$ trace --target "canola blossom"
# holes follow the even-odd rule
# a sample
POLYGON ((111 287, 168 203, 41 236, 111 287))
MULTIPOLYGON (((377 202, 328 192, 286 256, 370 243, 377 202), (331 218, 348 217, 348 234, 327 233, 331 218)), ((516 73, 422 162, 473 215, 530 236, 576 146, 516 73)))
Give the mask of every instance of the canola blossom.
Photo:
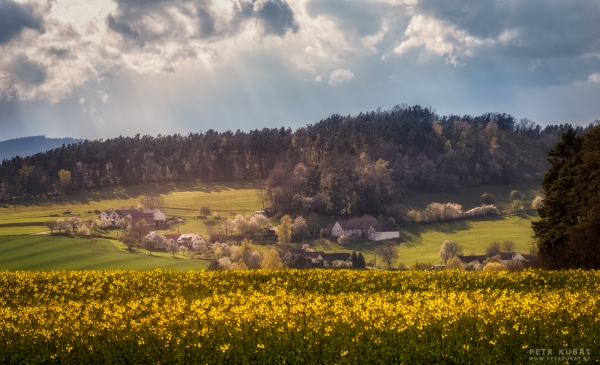
POLYGON ((157 270, 149 271, 0 272, 0 363, 72 363, 184 364, 195 363, 220 364, 283 364, 427 364, 476 364, 532 363, 531 356, 541 349, 568 350, 570 355, 583 351, 584 357, 556 359, 552 363, 597 363, 600 358, 600 272, 586 271, 499 273, 465 272, 385 272, 344 270, 179 272, 157 270))

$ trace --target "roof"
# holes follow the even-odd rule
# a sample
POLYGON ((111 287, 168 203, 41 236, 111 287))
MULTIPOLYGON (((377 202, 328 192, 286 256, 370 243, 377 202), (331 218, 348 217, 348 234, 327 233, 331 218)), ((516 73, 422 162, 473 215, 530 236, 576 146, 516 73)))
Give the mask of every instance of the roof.
POLYGON ((177 241, 181 235, 177 234, 164 234, 166 235, 162 235, 166 238, 165 239, 169 240, 173 240, 177 241))
POLYGON ((150 213, 154 214, 156 211, 160 211, 162 214, 162 211, 158 208, 152 208, 150 209, 144 209, 143 212, 146 213, 150 213))
POLYGON ((529 261, 534 260, 538 257, 537 256, 528 254, 521 254, 525 260, 529 261))
POLYGON ((386 224, 382 224, 384 225, 380 225, 370 226, 377 232, 398 232, 400 231, 393 226, 394 225, 386 224))
POLYGON ((351 220, 337 221, 337 222, 344 230, 351 229, 369 229, 370 225, 365 227, 365 223, 361 222, 361 220, 355 220, 349 219, 351 220))
POLYGON ((154 231, 150 231, 145 237, 147 239, 151 239, 164 238, 164 236, 161 236, 158 232, 154 231))
POLYGON ((514 258, 515 254, 516 253, 500 253, 501 260, 512 260, 514 258))
POLYGON ((197 234, 183 234, 179 237, 178 241, 188 241, 190 242, 194 240, 199 236, 201 237, 201 235, 197 234))
POLYGON ((458 255, 457 257, 459 258, 461 262, 466 263, 475 262, 473 261, 478 261, 481 263, 488 258, 486 255, 472 255, 466 256, 458 255))
POLYGON ((331 262, 339 260, 343 261, 347 261, 351 259, 351 254, 349 253, 319 253, 319 256, 324 260, 331 262))
MULTIPOLYGON (((482 255, 475 255, 463 256, 459 255, 458 258, 464 263, 469 263, 474 261, 478 261, 481 263, 491 257, 490 256, 482 255)), ((518 253, 512 253, 505 252, 498 254, 501 261, 508 261, 513 260, 518 253)), ((530 260, 534 258, 534 256, 524 254, 520 254, 527 260, 530 260)))
POLYGON ((227 235, 223 234, 212 234, 211 237, 211 241, 225 242, 229 239, 227 235))
POLYGON ((288 252, 292 254, 298 255, 302 256, 316 259, 318 256, 324 254, 324 252, 308 252, 301 249, 290 249, 288 252))
POLYGON ((153 217, 153 213, 144 213, 134 209, 130 209, 132 210, 119 210, 116 212, 124 216, 129 215, 130 215, 133 217, 153 217))

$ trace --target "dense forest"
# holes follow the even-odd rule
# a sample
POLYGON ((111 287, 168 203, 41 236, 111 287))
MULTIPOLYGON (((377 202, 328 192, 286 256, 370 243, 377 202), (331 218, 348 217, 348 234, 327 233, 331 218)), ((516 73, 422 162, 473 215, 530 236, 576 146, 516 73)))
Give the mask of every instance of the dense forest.
MULTIPOLYGON (((517 120, 508 114, 491 113, 478 116, 439 116, 430 108, 401 105, 385 111, 380 110, 351 116, 333 115, 317 123, 293 131, 289 128, 218 132, 213 130, 185 135, 119 137, 106 140, 86 140, 27 157, 18 157, 2 161, 0 168, 0 199, 4 200, 27 195, 62 194, 102 187, 153 181, 187 180, 218 181, 245 179, 266 179, 266 191, 270 195, 274 209, 279 212, 303 209, 344 214, 380 213, 404 192, 413 189, 455 189, 462 186, 476 186, 484 184, 505 184, 528 180, 541 180, 549 165, 546 159, 547 153, 571 126, 567 124, 542 128, 528 119, 517 120)), ((590 128, 576 127, 579 134, 590 128)))

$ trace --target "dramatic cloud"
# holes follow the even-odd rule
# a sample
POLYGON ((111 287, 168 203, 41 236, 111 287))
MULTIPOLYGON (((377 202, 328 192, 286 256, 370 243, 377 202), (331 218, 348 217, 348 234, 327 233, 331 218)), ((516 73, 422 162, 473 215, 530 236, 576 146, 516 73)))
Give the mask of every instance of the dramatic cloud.
POLYGON ((46 66, 28 60, 26 56, 22 55, 15 58, 12 63, 10 71, 15 83, 21 83, 28 86, 38 86, 43 84, 47 77, 46 66))
POLYGON ((256 17, 262 24, 265 34, 273 34, 282 37, 289 31, 294 33, 298 31, 298 26, 294 18, 294 14, 289 4, 281 0, 258 0, 254 5, 254 13, 256 17))
POLYGON ((144 47, 145 43, 140 37, 139 33, 133 29, 128 24, 117 22, 112 15, 109 15, 107 19, 108 27, 112 30, 122 35, 126 39, 131 41, 139 47, 144 47))
POLYGON ((329 81, 329 85, 335 85, 339 83, 341 83, 354 79, 354 75, 352 71, 343 69, 339 69, 334 71, 330 74, 329 81))
POLYGON ((39 32, 43 32, 41 13, 38 8, 33 4, 26 3, 20 4, 10 0, 0 0, 0 45, 8 42, 19 35, 23 29, 29 28, 39 32))
POLYGON ((211 123, 234 129, 293 123, 300 126, 333 113, 347 114, 405 102, 432 106, 442 113, 509 112, 544 123, 575 115, 576 120, 599 119, 600 83, 600 1, 559 0, 555 1, 473 0, 143 0, 0 0, 0 134, 11 130, 9 124, 20 124, 18 131, 37 130, 36 122, 61 125, 76 137, 87 137, 85 133, 106 136, 138 132, 141 128, 149 133, 183 132, 211 128, 211 123))

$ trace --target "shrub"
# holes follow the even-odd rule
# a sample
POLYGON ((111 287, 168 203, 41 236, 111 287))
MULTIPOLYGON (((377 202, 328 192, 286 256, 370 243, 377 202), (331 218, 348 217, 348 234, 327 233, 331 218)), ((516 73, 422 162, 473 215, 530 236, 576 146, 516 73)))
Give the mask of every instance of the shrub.
POLYGON ((465 270, 470 271, 478 271, 482 269, 482 266, 480 262, 476 260, 470 262, 465 266, 465 270))
POLYGON ((507 268, 504 264, 496 262, 489 262, 483 267, 482 271, 486 272, 491 271, 503 271, 507 270, 507 268))
POLYGON ((541 196, 537 196, 533 199, 532 204, 532 209, 538 210, 537 209, 541 208, 541 207, 543 203, 543 199, 541 196))
POLYGON ((446 265, 446 269, 449 270, 465 270, 465 266, 458 257, 452 257, 447 261, 446 265))
POLYGON ((463 217, 473 217, 491 215, 499 215, 500 213, 498 209, 493 205, 485 205, 471 209, 464 213, 463 217))
POLYGON ((221 269, 229 270, 230 269, 232 264, 230 258, 228 257, 221 257, 218 261, 219 265, 221 269))
POLYGON ((413 266, 413 270, 422 271, 431 270, 432 268, 432 264, 426 263, 418 263, 418 262, 413 266))
POLYGON ((524 194, 521 192, 517 190, 512 190, 509 194, 509 199, 512 200, 520 200, 524 199, 524 194))
POLYGON ((87 225, 83 225, 79 227, 77 231, 77 235, 82 236, 89 236, 90 234, 90 230, 87 225))
POLYGON ((493 204, 496 202, 495 195, 492 193, 485 193, 481 195, 481 203, 485 205, 488 205, 493 204))
POLYGON ((457 219, 468 217, 472 217, 488 215, 499 215, 499 210, 493 205, 482 205, 484 206, 474 208, 466 212, 462 212, 462 205, 451 203, 439 204, 441 203, 431 203, 423 210, 418 210, 412 209, 407 211, 404 215, 404 220, 410 222, 417 223, 421 223, 441 221, 457 219))
POLYGON ((511 271, 521 271, 524 269, 524 265, 522 261, 513 259, 506 264, 507 269, 511 271))

